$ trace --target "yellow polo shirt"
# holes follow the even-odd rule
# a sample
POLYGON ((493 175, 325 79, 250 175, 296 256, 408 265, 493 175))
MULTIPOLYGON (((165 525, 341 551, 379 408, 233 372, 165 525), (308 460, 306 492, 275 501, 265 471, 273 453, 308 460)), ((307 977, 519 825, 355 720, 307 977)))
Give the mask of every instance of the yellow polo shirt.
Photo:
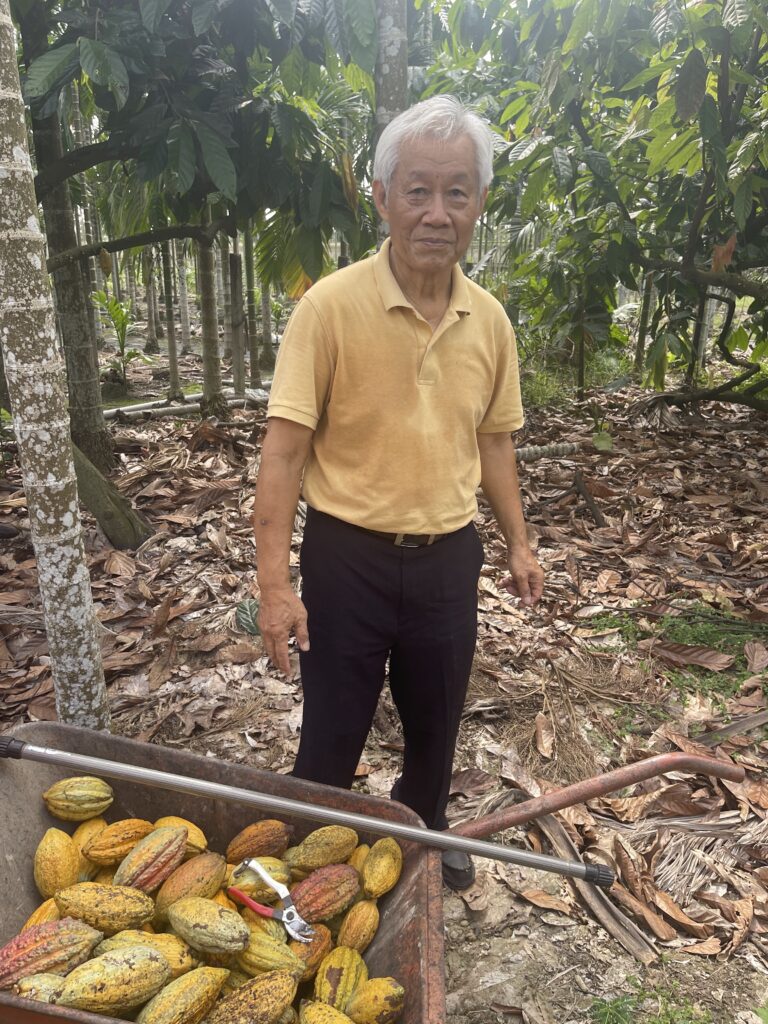
POLYGON ((470 522, 477 511, 476 494, 481 474, 476 432, 512 432, 523 424, 514 333, 501 304, 454 266, 450 304, 435 332, 405 297, 390 269, 388 240, 377 254, 334 273, 314 284, 294 310, 280 345, 267 413, 314 428, 312 449, 304 471, 302 494, 310 506, 346 521, 378 531, 418 534, 453 532, 470 522))

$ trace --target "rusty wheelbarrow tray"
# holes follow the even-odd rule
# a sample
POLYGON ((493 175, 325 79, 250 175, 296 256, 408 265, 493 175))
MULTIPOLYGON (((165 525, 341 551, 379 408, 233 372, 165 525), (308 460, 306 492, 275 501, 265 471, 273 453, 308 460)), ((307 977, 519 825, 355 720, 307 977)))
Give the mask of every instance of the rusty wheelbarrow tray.
MULTIPOLYGON (((463 846, 471 853, 538 866, 568 874, 610 885, 611 871, 524 853, 474 839, 674 769, 685 769, 737 780, 745 774, 739 766, 715 759, 678 754, 661 755, 591 779, 466 824, 449 834, 426 832, 415 814, 403 805, 166 748, 57 724, 24 725, 13 732, 12 746, 28 745, 26 754, 9 754, 7 737, 0 737, 6 756, 30 756, 35 765, 2 764, 2 782, 6 800, 6 833, 12 836, 4 862, 0 859, 0 897, 5 896, 6 917, 0 922, 0 946, 15 933, 40 900, 30 883, 32 855, 44 830, 53 824, 39 796, 56 779, 85 771, 99 775, 99 765, 60 765, 66 760, 102 759, 104 775, 117 780, 112 814, 149 818, 175 813, 199 822, 216 849, 252 820, 265 815, 249 806, 256 800, 292 825, 299 840, 319 821, 348 820, 366 842, 390 831, 399 837, 404 853, 404 871, 398 888, 382 902, 381 926, 366 956, 372 976, 395 976, 404 983, 408 996, 402 1024, 443 1024, 445 1017, 441 872, 440 852, 427 846, 463 846), (202 791, 219 787, 219 799, 202 791)), ((0 992, 0 1023, 40 1024, 57 1020, 103 1022, 103 1016, 36 1004, 0 992)))

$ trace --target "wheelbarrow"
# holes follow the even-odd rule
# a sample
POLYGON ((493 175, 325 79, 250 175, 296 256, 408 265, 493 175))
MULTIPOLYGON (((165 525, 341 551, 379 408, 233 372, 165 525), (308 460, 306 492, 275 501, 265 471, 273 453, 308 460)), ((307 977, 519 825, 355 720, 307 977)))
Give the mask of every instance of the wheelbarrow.
MULTIPOLYGON (((614 880, 609 868, 549 857, 476 839, 672 770, 690 770, 735 781, 743 780, 744 770, 728 761, 682 754, 660 755, 508 808, 445 833, 426 830, 414 812, 399 803, 162 747, 107 734, 51 723, 26 724, 0 738, 0 775, 4 804, 4 848, 0 863, 0 946, 14 936, 40 900, 32 881, 32 861, 37 844, 46 829, 59 824, 46 810, 40 794, 58 779, 75 774, 92 774, 111 779, 115 797, 109 817, 139 817, 151 820, 168 815, 184 816, 200 825, 215 849, 222 849, 235 834, 257 818, 278 816, 292 826, 296 843, 320 824, 345 824, 355 827, 364 843, 389 834, 399 839, 404 855, 403 873, 397 887, 381 901, 381 925, 365 956, 371 976, 394 976, 405 986, 407 997, 402 1024, 445 1024, 445 998, 441 864, 440 849, 454 849, 571 876, 605 886, 614 880)), ((104 1016, 36 1003, 0 991, 0 1024, 50 1024, 57 1021, 103 1024, 104 1016)))

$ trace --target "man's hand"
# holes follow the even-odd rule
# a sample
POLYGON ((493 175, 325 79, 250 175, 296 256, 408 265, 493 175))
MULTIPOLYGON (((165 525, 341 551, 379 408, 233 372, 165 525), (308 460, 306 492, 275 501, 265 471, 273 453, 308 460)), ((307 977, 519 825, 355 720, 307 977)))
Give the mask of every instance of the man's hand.
POLYGON ((521 606, 530 607, 538 603, 543 591, 544 572, 531 551, 527 546, 510 550, 508 556, 508 567, 511 575, 501 580, 501 585, 520 600, 521 606))
POLYGON ((302 602, 290 586, 275 588, 271 588, 261 591, 258 621, 267 655, 281 672, 290 675, 290 667, 288 645, 289 635, 293 632, 302 651, 309 651, 309 636, 307 626, 307 611, 302 602))

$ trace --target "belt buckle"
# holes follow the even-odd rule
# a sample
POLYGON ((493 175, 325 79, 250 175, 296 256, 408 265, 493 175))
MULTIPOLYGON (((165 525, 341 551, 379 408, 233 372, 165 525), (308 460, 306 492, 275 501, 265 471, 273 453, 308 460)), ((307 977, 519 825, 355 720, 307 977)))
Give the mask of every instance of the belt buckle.
POLYGON ((398 533, 395 538, 394 542, 395 546, 403 547, 408 548, 417 548, 420 546, 416 543, 410 543, 405 540, 405 538, 414 535, 410 535, 403 533, 398 533))

